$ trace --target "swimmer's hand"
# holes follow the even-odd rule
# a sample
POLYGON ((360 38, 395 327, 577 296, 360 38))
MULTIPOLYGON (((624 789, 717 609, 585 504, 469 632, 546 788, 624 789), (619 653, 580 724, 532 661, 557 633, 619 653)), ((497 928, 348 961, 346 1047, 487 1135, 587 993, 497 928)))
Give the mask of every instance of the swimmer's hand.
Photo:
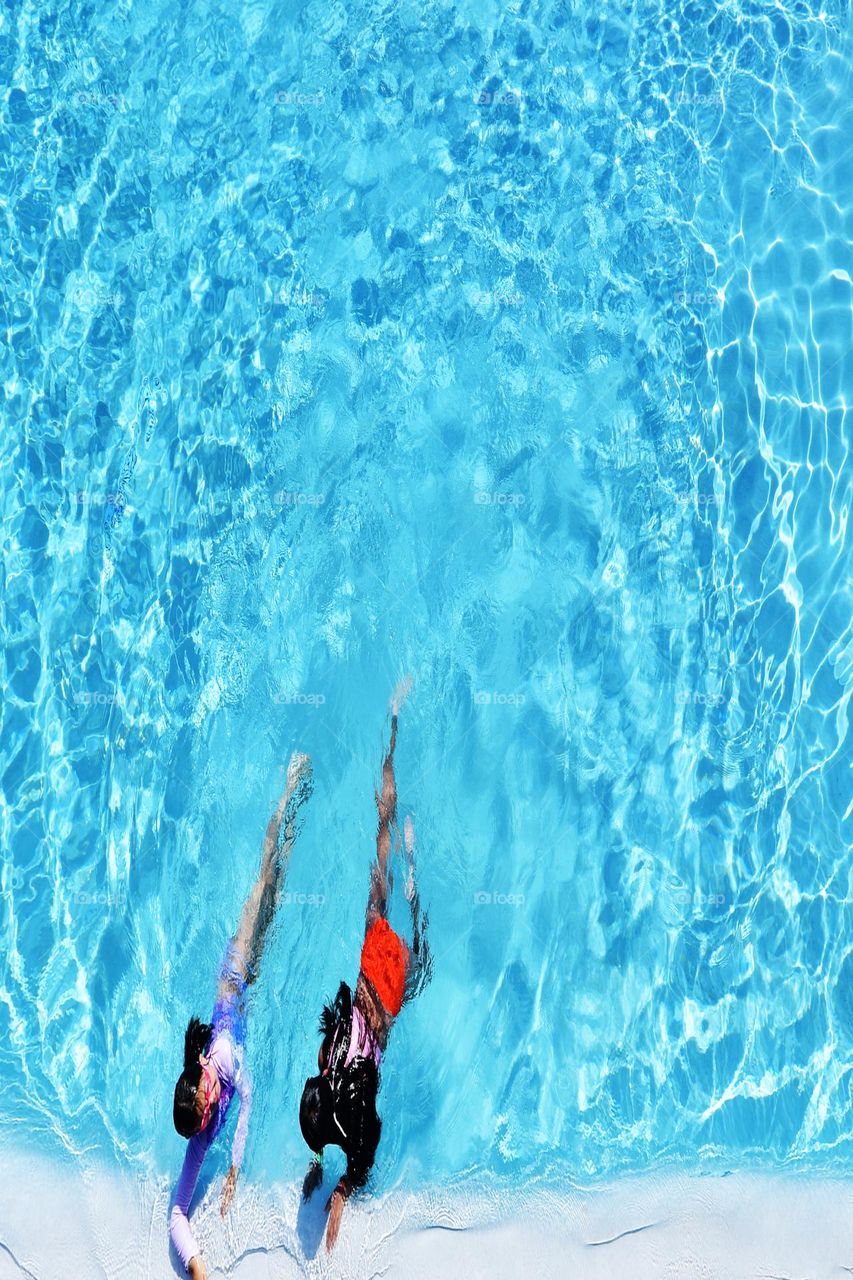
POLYGON ((341 1179, 326 1206, 328 1217, 325 1238, 327 1252, 331 1252, 337 1239, 343 1208, 348 1195, 348 1189, 344 1179, 341 1179))
POLYGON ((188 1267, 188 1272, 192 1280, 207 1280, 207 1271, 201 1255, 196 1255, 190 1261, 188 1267))
POLYGON ((230 1207, 235 1191, 239 1172, 238 1168, 232 1165, 229 1171, 223 1186, 221 1205, 221 1216, 224 1217, 227 1213, 230 1207))
POLYGON ((313 1160, 309 1167, 304 1180, 302 1192, 303 1200, 307 1202, 315 1190, 319 1187, 322 1182, 323 1174, 323 1168, 322 1163, 318 1160, 313 1160))

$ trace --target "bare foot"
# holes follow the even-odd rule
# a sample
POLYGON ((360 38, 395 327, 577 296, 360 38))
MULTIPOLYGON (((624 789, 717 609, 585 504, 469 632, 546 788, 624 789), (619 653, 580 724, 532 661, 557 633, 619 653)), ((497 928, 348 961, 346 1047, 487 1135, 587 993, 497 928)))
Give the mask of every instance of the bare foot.
POLYGON ((396 717, 404 704, 412 687, 413 681, 411 674, 406 674, 397 684, 392 694, 390 701, 390 708, 392 716, 396 717))
POLYGON ((288 767, 287 778, 287 794, 293 793, 303 776, 311 773, 311 763, 310 758, 307 754, 294 752, 291 757, 288 767))

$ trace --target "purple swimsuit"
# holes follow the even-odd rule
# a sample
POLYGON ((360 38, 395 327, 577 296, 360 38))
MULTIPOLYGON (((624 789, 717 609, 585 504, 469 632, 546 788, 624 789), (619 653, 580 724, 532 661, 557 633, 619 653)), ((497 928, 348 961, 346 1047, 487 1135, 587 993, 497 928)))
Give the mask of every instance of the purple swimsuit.
POLYGON ((353 1003, 350 1041, 345 1062, 346 1067, 357 1055, 372 1059, 378 1068, 381 1063, 382 1054, 378 1043, 363 1016, 357 1004, 353 1003))
POLYGON ((243 1042, 245 1035, 244 983, 240 974, 228 968, 230 956, 228 951, 219 976, 226 976, 234 985, 233 989, 217 1000, 212 1017, 214 1031, 209 1052, 210 1062, 220 1082, 221 1090, 216 1109, 204 1130, 189 1140, 170 1218, 170 1238, 185 1268, 200 1251, 189 1225, 188 1211, 207 1152, 223 1126, 234 1092, 238 1094, 240 1111, 232 1146, 232 1165, 239 1169, 243 1158, 251 1104, 251 1083, 243 1062, 243 1042))

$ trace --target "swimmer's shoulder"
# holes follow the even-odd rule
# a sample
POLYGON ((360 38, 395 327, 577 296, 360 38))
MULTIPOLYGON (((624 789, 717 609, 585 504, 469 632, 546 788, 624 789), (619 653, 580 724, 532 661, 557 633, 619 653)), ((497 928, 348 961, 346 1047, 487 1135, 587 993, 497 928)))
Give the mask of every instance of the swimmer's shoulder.
POLYGON ((216 1029, 214 1033, 209 1052, 209 1058, 221 1081, 231 1083, 240 1064, 240 1060, 232 1037, 226 1029, 216 1029))

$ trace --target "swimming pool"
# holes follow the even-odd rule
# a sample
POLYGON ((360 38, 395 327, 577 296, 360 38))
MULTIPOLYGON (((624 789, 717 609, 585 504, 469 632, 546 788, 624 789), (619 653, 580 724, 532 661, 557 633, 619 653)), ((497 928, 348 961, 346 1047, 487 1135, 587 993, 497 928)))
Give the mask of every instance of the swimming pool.
POLYGON ((853 1026, 850 859, 850 421, 850 62, 846 11, 838 4, 611 5, 276 5, 68 9, 15 5, 0 20, 6 98, 0 179, 4 216, 3 620, 7 689, 3 713, 0 1040, 2 1138, 80 1172, 107 1166, 170 1185, 181 1158, 169 1097, 186 1017, 211 1003, 215 964, 237 916, 291 749, 312 754, 316 784, 250 1020, 256 1104, 245 1163, 248 1183, 298 1182, 305 1152, 294 1118, 323 999, 355 974, 375 827, 373 801, 388 693, 404 670, 416 677, 396 756, 401 813, 413 813, 435 979, 396 1027, 385 1070, 376 1193, 485 1181, 505 1188, 592 1183, 648 1168, 796 1168, 849 1173, 853 1026))

